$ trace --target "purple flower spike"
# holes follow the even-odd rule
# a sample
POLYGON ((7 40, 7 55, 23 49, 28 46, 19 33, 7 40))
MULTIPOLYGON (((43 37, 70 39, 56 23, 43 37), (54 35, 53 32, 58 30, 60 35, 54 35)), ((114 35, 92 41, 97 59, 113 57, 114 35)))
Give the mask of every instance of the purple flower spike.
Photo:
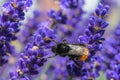
POLYGON ((33 18, 29 18, 27 24, 26 22, 25 26, 23 30, 22 29, 18 38, 21 43, 25 45, 27 44, 25 43, 28 43, 31 39, 32 41, 32 37, 36 30, 39 29, 39 28, 41 24, 41 22, 43 18, 41 17, 45 16, 39 11, 35 10, 33 13, 34 17, 33 15, 33 18))
POLYGON ((100 76, 99 71, 101 71, 103 68, 102 64, 103 66, 102 60, 103 60, 101 56, 96 54, 97 52, 101 50, 103 46, 102 45, 102 44, 105 39, 104 37, 103 39, 103 37, 105 30, 105 29, 108 25, 108 24, 105 20, 105 16, 107 15, 109 11, 107 7, 106 9, 106 6, 104 6, 101 4, 100 3, 95 11, 95 14, 94 14, 90 17, 88 26, 86 30, 85 29, 85 33, 84 35, 80 35, 78 39, 78 40, 80 44, 84 44, 89 50, 89 54, 87 60, 83 61, 75 60, 73 61, 69 64, 67 66, 68 73, 73 77, 75 76, 76 78, 76 76, 80 78, 77 79, 86 80, 93 80, 100 76), (80 65, 75 65, 78 64, 80 65))
POLYGON ((120 30, 120 26, 118 25, 114 31, 115 32, 111 35, 113 36, 109 36, 104 43, 103 50, 101 56, 103 57, 101 61, 102 61, 103 65, 106 65, 104 66, 100 66, 104 69, 102 70, 105 71, 106 76, 107 80, 113 79, 114 80, 119 80, 120 78, 120 59, 119 61, 120 57, 120 44, 119 46, 120 42, 120 36, 119 32, 120 30))
POLYGON ((28 46, 25 47, 24 54, 23 52, 18 60, 17 65, 17 70, 11 74, 16 74, 16 73, 19 75, 15 76, 17 75, 12 75, 12 77, 10 72, 10 79, 12 80, 13 77, 14 79, 14 77, 21 80, 32 80, 29 78, 33 75, 35 75, 39 74, 40 67, 44 65, 44 64, 47 60, 47 58, 44 58, 47 52, 48 51, 44 51, 48 48, 49 51, 49 47, 46 47, 51 44, 52 46, 52 39, 56 38, 55 37, 55 36, 52 30, 47 26, 46 27, 46 23, 42 24, 41 24, 40 28, 37 31, 33 36, 34 39, 33 40, 31 44, 30 43, 26 45, 28 46))
POLYGON ((102 37, 105 31, 105 29, 108 25, 108 24, 105 20, 104 18, 107 14, 108 16, 109 8, 107 5, 104 6, 101 4, 100 3, 95 11, 95 13, 96 15, 91 16, 89 20, 88 29, 86 31, 85 35, 82 37, 81 35, 78 40, 79 40, 80 43, 85 44, 86 44, 89 49, 90 49, 90 53, 93 54, 97 51, 101 50, 101 45, 102 43, 105 39, 102 37))
POLYGON ((23 12, 32 5, 32 0, 10 0, 6 2, 2 7, 3 14, 1 15, 0 16, 0 52, 2 52, 0 55, 0 66, 1 66, 6 63, 7 63, 7 58, 4 58, 9 56, 9 55, 14 53, 15 52, 11 52, 10 49, 13 48, 10 44, 10 42, 16 40, 17 38, 16 34, 20 31, 19 27, 21 24, 21 22, 19 21, 24 20, 25 13, 23 12))
POLYGON ((55 22, 63 24, 64 24, 68 23, 66 22, 67 20, 68 19, 66 14, 65 13, 64 15, 62 10, 60 10, 57 12, 53 11, 55 10, 50 10, 52 11, 49 11, 48 15, 55 20, 55 22))

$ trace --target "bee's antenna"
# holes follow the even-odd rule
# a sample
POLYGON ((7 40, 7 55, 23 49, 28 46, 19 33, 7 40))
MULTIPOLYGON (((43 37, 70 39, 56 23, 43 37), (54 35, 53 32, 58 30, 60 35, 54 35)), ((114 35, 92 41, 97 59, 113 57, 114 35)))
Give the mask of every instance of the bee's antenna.
POLYGON ((54 43, 58 44, 58 43, 55 39, 51 39, 54 43))

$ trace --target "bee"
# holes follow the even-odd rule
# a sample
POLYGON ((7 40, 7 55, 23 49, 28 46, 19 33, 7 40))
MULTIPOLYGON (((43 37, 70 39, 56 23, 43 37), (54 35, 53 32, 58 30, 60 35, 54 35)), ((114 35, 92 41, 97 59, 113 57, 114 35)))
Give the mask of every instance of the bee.
POLYGON ((52 51, 55 55, 53 56, 59 55, 63 57, 68 56, 72 59, 76 59, 82 61, 84 61, 88 58, 89 52, 88 48, 84 45, 80 44, 67 44, 69 43, 65 40, 62 40, 64 41, 60 43, 56 43, 58 44, 52 47, 52 51))

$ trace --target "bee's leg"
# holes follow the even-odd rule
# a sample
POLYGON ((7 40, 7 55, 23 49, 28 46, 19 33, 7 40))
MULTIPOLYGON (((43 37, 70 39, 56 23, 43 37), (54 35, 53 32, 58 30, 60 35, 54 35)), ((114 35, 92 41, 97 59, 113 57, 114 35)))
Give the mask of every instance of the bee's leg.
POLYGON ((58 43, 55 39, 51 39, 54 43, 58 44, 58 43))
POLYGON ((80 63, 73 59, 73 61, 78 67, 82 68, 82 65, 80 63))
POLYGON ((76 58, 71 56, 70 58, 77 66, 81 68, 82 67, 80 63, 75 59, 76 58))
POLYGON ((53 55, 46 58, 52 58, 58 55, 57 54, 53 55))

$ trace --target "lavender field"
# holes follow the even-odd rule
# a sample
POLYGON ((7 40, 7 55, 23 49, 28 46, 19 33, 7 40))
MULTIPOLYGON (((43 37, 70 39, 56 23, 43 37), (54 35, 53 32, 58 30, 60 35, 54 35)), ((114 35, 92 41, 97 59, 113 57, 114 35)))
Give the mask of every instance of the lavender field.
POLYGON ((0 80, 120 80, 120 0, 0 0, 0 58, 0 80))

